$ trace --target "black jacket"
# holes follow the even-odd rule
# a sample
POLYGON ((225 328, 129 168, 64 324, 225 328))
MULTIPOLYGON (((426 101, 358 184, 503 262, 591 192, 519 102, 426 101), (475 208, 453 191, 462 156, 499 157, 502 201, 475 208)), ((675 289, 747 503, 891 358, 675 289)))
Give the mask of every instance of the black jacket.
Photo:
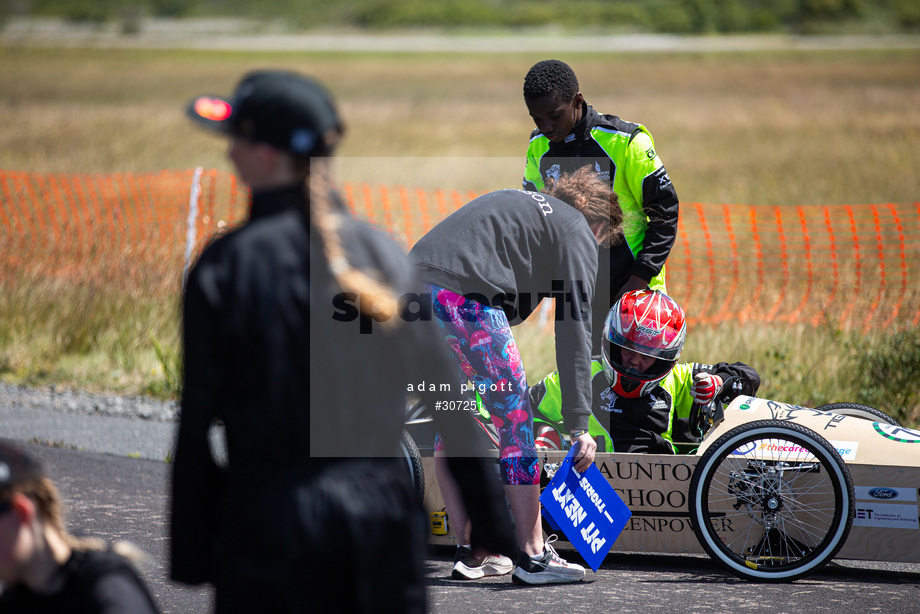
POLYGON ((505 311, 511 325, 522 322, 534 311, 542 297, 556 300, 555 336, 557 361, 564 384, 567 410, 565 424, 567 429, 587 428, 590 398, 590 340, 591 320, 589 306, 594 294, 598 244, 584 216, 561 200, 543 194, 511 189, 492 192, 471 201, 443 220, 415 244, 409 255, 420 267, 422 279, 505 311))
POLYGON ((69 559, 57 572, 52 582, 57 588, 47 593, 37 593, 20 584, 12 586, 0 594, 0 612, 7 614, 155 614, 158 610, 147 588, 132 564, 116 553, 109 551, 81 551, 75 550, 69 559))
MULTIPOLYGON (((239 565, 257 569, 263 574, 286 573, 311 553, 302 552, 306 533, 317 530, 311 492, 329 489, 329 475, 363 475, 375 471, 373 457, 394 457, 405 418, 407 384, 423 379, 448 382, 456 379, 454 364, 433 323, 376 322, 372 334, 362 334, 359 321, 335 321, 334 297, 342 292, 333 278, 315 228, 307 220, 302 185, 255 196, 248 223, 210 243, 188 276, 183 309, 184 384, 173 471, 171 576, 189 583, 212 581, 239 565), (220 468, 212 458, 207 432, 216 419, 224 423, 229 464, 220 468)), ((339 232, 349 263, 375 273, 399 294, 418 288, 404 252, 384 234, 339 212, 339 232)), ((364 489, 363 505, 356 501, 354 513, 377 517, 412 499, 408 481, 383 468, 374 488, 364 489)), ((457 476, 473 514, 492 515, 501 499, 497 478, 491 491, 487 462, 466 461, 467 472, 457 476), (471 484, 479 485, 474 497, 471 484)), ((497 541, 488 548, 507 549, 507 514, 478 523, 476 538, 497 541)), ((468 419, 440 427, 465 429, 468 419)), ((452 412, 439 412, 445 421, 452 412)))

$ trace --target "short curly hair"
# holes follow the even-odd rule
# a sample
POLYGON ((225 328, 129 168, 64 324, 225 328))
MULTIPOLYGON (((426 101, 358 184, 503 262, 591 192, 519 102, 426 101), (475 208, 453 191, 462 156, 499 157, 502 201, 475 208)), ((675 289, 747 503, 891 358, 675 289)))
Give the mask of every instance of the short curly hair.
POLYGON ((545 60, 537 63, 529 70, 525 78, 523 88, 524 98, 530 100, 540 98, 550 94, 555 94, 562 100, 568 101, 573 99, 580 89, 577 78, 570 66, 560 60, 545 60))
POLYGON ((541 192, 562 200, 583 214, 590 225, 602 224, 602 231, 599 237, 602 246, 608 248, 621 242, 624 236, 623 226, 625 221, 624 214, 619 204, 619 200, 609 181, 602 180, 590 166, 584 166, 570 173, 561 173, 555 178, 548 178, 545 186, 541 192))

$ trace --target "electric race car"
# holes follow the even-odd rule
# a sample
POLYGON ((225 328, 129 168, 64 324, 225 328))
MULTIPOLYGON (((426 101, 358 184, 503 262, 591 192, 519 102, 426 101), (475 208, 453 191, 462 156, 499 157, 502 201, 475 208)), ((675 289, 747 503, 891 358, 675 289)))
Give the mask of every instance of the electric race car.
MULTIPOLYGON (((738 577, 756 581, 787 582, 809 575, 834 558, 920 563, 920 523, 917 504, 920 485, 920 431, 903 428, 883 412, 859 404, 837 403, 813 409, 754 397, 737 397, 725 408, 717 400, 704 408, 701 417, 708 429, 694 453, 666 455, 618 453, 597 453, 594 463, 632 513, 612 548, 623 552, 706 553, 738 577)), ((414 452, 407 455, 426 508, 432 512, 431 544, 456 545, 434 475, 430 448, 423 446, 421 453, 408 436, 414 452)), ((431 441, 425 430, 425 407, 412 407, 406 429, 418 441, 431 441)), ((566 455, 564 450, 539 452, 545 486, 566 455)))

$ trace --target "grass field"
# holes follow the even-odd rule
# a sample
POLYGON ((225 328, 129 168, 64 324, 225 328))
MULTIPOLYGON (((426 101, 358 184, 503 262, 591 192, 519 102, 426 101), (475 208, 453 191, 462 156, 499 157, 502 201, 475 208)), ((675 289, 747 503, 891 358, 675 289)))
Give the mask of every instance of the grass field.
MULTIPOLYGON (((530 123, 520 94, 524 75, 541 53, 473 54, 223 52, 108 49, 0 48, 0 170, 79 173, 142 172, 200 167, 229 170, 224 143, 191 127, 182 112, 187 101, 200 93, 228 94, 242 73, 252 68, 283 67, 310 73, 327 83, 339 100, 350 131, 339 160, 339 179, 482 191, 519 185, 530 123)), ((587 100, 599 110, 648 125, 683 202, 759 204, 857 204, 920 201, 915 169, 920 168, 920 50, 665 54, 553 54, 574 66, 587 100)), ((0 376, 9 381, 49 383, 133 393, 175 394, 175 376, 163 371, 176 351, 176 301, 120 295, 116 288, 67 288, 36 279, 12 289, 7 282, 0 295, 0 376)), ((910 378, 901 397, 886 388, 920 364, 916 330, 891 337, 888 330, 862 335, 840 330, 725 326, 691 331, 685 358, 699 361, 745 360, 764 373, 763 396, 810 405, 842 400, 869 402, 916 424, 920 421, 920 399, 910 378), (883 363, 898 372, 862 376, 883 363)), ((521 344, 532 380, 553 367, 551 339, 532 327, 521 332, 521 344)))

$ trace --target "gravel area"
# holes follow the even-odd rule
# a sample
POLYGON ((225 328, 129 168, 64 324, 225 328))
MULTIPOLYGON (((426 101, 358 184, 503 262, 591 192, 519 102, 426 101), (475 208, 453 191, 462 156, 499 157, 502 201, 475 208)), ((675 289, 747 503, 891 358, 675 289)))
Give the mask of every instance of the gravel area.
POLYGON ((169 401, 161 401, 145 397, 126 397, 96 394, 73 390, 61 390, 54 386, 43 388, 32 388, 16 385, 0 384, 0 407, 16 406, 23 408, 37 408, 74 414, 124 417, 166 422, 174 422, 178 416, 178 403, 169 401))
POLYGON ((145 398, 131 398, 52 388, 37 388, 0 384, 0 437, 63 448, 159 461, 171 458, 178 412, 177 404, 145 398))

